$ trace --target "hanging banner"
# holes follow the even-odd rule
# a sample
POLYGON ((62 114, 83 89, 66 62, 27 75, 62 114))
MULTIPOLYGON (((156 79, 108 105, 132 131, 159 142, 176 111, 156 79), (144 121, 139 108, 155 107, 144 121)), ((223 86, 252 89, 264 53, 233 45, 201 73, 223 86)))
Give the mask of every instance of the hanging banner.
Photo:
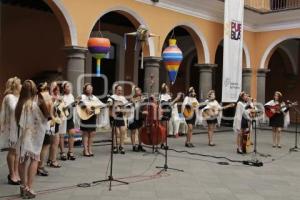
POLYGON ((225 0, 224 21, 224 41, 223 64, 222 101, 223 102, 236 102, 241 91, 242 87, 242 64, 243 42, 243 29, 244 7, 244 0, 225 0))

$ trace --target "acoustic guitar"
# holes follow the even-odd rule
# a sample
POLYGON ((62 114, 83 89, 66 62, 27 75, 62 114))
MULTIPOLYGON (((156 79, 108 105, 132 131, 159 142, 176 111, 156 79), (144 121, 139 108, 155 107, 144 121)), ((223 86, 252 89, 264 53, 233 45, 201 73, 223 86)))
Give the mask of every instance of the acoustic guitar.
POLYGON ((99 102, 97 101, 93 101, 89 102, 85 102, 87 103, 79 102, 76 107, 77 113, 80 119, 83 120, 87 120, 91 118, 92 116, 100 114, 101 110, 106 107, 107 107, 107 105, 99 104, 99 102))
POLYGON ((234 107, 235 105, 236 104, 232 103, 231 104, 224 106, 220 108, 216 107, 217 106, 213 107, 203 110, 202 115, 203 118, 207 120, 207 119, 211 119, 216 118, 219 114, 221 110, 226 110, 226 109, 234 107))
POLYGON ((191 104, 186 104, 183 111, 183 114, 186 119, 192 118, 196 109, 200 109, 206 106, 207 104, 207 102, 200 103, 200 104, 196 102, 193 102, 191 106, 191 104))
POLYGON ((278 113, 284 108, 289 108, 295 106, 299 105, 298 104, 298 102, 293 102, 287 101, 285 105, 283 105, 277 104, 272 106, 268 105, 265 106, 265 113, 269 119, 270 118, 272 117, 277 113, 278 113))
POLYGON ((79 100, 78 102, 77 100, 72 103, 68 105, 66 105, 64 101, 61 99, 57 100, 56 100, 53 105, 56 118, 56 119, 59 125, 62 121, 67 120, 70 116, 71 113, 69 111, 70 108, 74 107, 78 104, 79 100))

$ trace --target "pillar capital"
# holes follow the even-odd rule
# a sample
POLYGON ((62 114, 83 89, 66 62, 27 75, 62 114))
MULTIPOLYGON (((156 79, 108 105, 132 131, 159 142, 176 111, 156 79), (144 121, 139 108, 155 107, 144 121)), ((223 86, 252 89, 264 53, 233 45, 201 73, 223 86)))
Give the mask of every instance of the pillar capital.
POLYGON ((245 68, 245 66, 242 70, 243 75, 244 73, 247 74, 251 74, 253 72, 252 68, 245 68))
POLYGON ((257 72, 257 77, 265 77, 268 72, 270 72, 270 69, 258 69, 257 72))
POLYGON ((68 59, 69 58, 73 58, 84 59, 86 58, 86 54, 88 53, 88 49, 84 47, 74 46, 67 46, 63 48, 65 49, 64 50, 67 54, 68 59))
POLYGON ((194 66, 198 68, 201 72, 213 72, 211 71, 219 65, 216 64, 195 64, 194 66))
POLYGON ((148 57, 144 57, 144 66, 147 67, 157 67, 159 68, 160 66, 160 62, 161 64, 162 59, 161 57, 147 56, 148 57))

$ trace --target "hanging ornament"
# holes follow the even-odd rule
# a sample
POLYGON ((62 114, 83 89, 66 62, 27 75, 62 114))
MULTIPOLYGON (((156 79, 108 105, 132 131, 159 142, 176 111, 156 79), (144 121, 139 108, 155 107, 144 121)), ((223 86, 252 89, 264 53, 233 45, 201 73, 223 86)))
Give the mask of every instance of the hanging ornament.
POLYGON ((179 67, 180 67, 181 62, 183 59, 183 55, 181 50, 177 47, 176 42, 177 42, 176 39, 169 39, 169 45, 163 52, 162 56, 165 67, 168 72, 169 79, 172 85, 175 83, 179 67))
POLYGON ((96 69, 96 75, 99 76, 101 75, 101 59, 106 57, 106 56, 110 49, 111 44, 109 39, 100 37, 93 37, 88 40, 88 48, 93 57, 95 58, 97 62, 96 69))

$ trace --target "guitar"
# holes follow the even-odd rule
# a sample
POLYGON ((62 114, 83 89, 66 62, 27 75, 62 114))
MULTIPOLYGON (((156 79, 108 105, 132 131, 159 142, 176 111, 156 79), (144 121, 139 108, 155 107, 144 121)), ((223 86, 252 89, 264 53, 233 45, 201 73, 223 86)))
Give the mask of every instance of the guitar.
POLYGON ((216 106, 203 110, 202 115, 203 118, 206 119, 212 119, 216 118, 219 114, 221 110, 226 110, 226 109, 234 107, 235 105, 236 104, 232 103, 231 104, 224 106, 220 108, 216 107, 216 106))
POLYGON ((250 152, 251 148, 251 143, 250 134, 249 130, 245 130, 244 132, 243 130, 242 137, 242 152, 245 153, 246 153, 250 152))
POLYGON ((193 101, 192 105, 189 104, 185 105, 183 112, 183 114, 186 119, 194 117, 193 116, 194 112, 196 109, 200 109, 206 106, 208 102, 204 102, 199 104, 200 103, 194 102, 193 101))
POLYGON ((98 101, 94 101, 83 103, 82 101, 78 103, 76 107, 77 113, 80 119, 83 120, 87 120, 91 118, 92 116, 100 114, 101 110, 108 106, 105 104, 99 104, 99 102, 98 101))
POLYGON ((60 124, 61 124, 61 122, 68 119, 71 113, 69 112, 69 108, 74 107, 78 104, 78 102, 77 100, 72 103, 68 105, 66 105, 64 101, 62 99, 58 99, 60 100, 55 101, 53 105, 56 118, 57 123, 60 124))
POLYGON ((269 119, 270 118, 273 117, 275 114, 280 112, 280 110, 282 110, 284 108, 289 108, 295 106, 299 105, 298 104, 298 102, 293 102, 287 101, 285 105, 283 105, 277 104, 272 106, 268 105, 265 105, 265 113, 269 119))

